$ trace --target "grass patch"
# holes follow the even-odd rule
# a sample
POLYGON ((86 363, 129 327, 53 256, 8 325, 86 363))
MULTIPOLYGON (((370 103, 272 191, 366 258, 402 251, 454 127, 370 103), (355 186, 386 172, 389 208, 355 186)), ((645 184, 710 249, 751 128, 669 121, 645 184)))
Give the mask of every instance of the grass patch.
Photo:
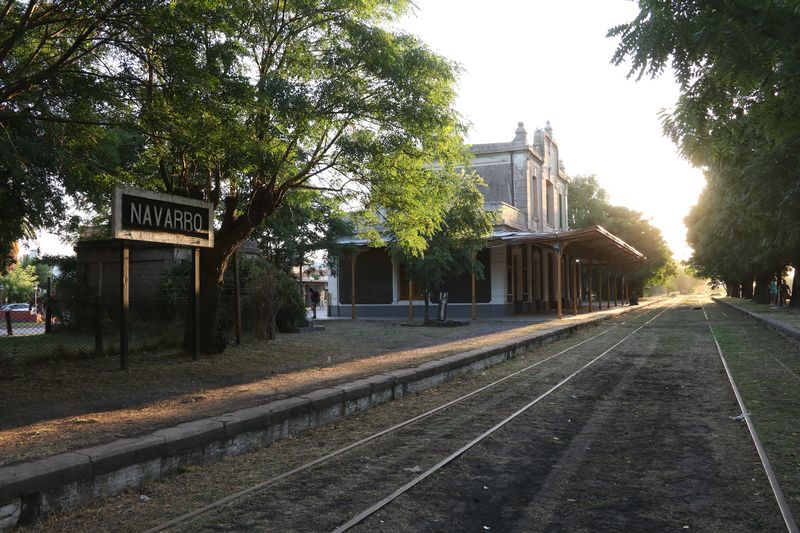
POLYGON ((800 427, 796 424, 800 416, 800 361, 800 351, 797 344, 782 337, 776 333, 758 326, 720 326, 713 328, 742 395, 786 497, 796 516, 800 511, 800 427))

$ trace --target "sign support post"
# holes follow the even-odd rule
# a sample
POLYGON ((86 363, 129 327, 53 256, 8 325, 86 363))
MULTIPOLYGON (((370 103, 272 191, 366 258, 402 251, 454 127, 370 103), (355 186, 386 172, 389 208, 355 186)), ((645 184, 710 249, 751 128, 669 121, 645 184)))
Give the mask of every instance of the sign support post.
POLYGON ((199 355, 199 326, 200 304, 200 248, 194 247, 192 250, 192 336, 192 352, 193 360, 197 360, 199 355))
POLYGON ((240 282, 239 259, 239 252, 238 250, 233 254, 234 277, 235 293, 234 291, 235 323, 236 344, 238 347, 241 343, 242 329, 241 307, 240 300, 240 282))
POLYGON ((127 370, 129 362, 129 283, 129 266, 130 252, 129 243, 125 240, 121 240, 121 303, 120 326, 120 364, 122 370, 127 370))

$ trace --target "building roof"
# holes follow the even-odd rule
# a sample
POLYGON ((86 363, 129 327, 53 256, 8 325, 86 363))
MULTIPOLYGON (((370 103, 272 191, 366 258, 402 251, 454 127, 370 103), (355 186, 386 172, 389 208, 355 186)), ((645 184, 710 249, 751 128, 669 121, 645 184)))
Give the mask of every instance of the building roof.
POLYGON ((566 252, 584 262, 612 264, 629 264, 642 262, 647 259, 643 254, 630 245, 600 226, 597 225, 570 231, 549 233, 527 232, 495 231, 490 239, 490 247, 494 244, 526 244, 549 245, 556 249, 560 247, 566 252))
MULTIPOLYGON (((621 265, 644 262, 646 258, 643 254, 630 245, 600 226, 595 226, 562 232, 531 232, 495 230, 489 239, 489 247, 504 244, 525 244, 548 245, 556 249, 560 247, 569 254, 583 262, 621 265)), ((369 246, 369 240, 354 236, 337 239, 339 243, 360 246, 369 246)))

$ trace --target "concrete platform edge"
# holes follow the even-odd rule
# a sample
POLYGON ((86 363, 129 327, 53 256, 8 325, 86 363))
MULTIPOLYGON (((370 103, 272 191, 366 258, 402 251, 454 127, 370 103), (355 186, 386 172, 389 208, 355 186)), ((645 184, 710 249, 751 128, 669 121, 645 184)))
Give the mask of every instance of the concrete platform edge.
POLYGON ((750 317, 794 340, 800 341, 800 330, 771 319, 764 316, 739 307, 733 304, 714 297, 711 298, 714 302, 735 310, 749 316, 750 317))
MULTIPOLYGON (((514 341, 472 350, 422 363, 414 367, 390 371, 249 408, 180 424, 151 433, 0 468, 0 531, 35 521, 53 511, 64 511, 140 486, 144 482, 170 475, 187 465, 208 463, 227 455, 234 455, 268 445, 280 439, 331 423, 340 418, 369 409, 381 403, 437 386, 463 373, 477 371, 510 359, 527 350, 569 337, 574 333, 636 308, 624 307, 618 313, 603 315, 530 335, 514 341)), ((655 300, 638 307, 645 307, 659 301, 655 300)))

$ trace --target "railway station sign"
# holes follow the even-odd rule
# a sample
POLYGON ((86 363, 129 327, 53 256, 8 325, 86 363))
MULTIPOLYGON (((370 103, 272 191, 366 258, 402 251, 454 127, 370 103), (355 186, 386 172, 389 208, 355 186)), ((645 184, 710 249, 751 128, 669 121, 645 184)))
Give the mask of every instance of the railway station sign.
POLYGON ((119 239, 155 242, 196 247, 213 247, 213 207, 211 203, 168 194, 122 186, 114 187, 112 202, 112 223, 114 238, 119 239))

